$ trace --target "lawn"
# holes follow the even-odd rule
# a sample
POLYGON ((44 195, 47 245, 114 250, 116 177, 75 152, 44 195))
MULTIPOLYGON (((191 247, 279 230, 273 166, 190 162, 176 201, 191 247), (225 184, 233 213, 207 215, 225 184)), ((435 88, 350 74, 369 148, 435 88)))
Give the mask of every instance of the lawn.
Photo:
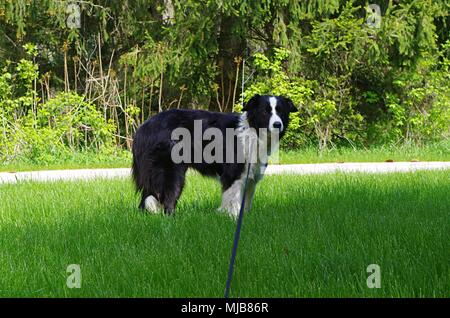
POLYGON ((308 147, 304 149, 292 151, 284 151, 280 152, 280 163, 285 164, 310 163, 341 162, 370 162, 399 161, 450 161, 450 140, 445 140, 438 143, 433 143, 422 146, 412 145, 407 144, 403 145, 380 146, 367 148, 359 148, 339 147, 333 148, 320 152, 314 147, 308 147))
MULTIPOLYGON (((344 174, 297 176, 267 176, 258 187, 252 212, 245 216, 231 294, 235 297, 448 297, 450 282, 450 170, 443 171, 372 175, 344 174), (366 284, 368 264, 378 264, 381 269, 381 289, 369 289, 366 284)), ((188 178, 187 185, 174 217, 144 214, 136 209, 138 199, 129 180, 124 179, 47 183, 0 184, 0 297, 26 296, 31 297, 222 297, 224 289, 235 224, 230 218, 215 211, 220 201, 220 187, 214 181, 191 173, 188 178), (83 284, 79 290, 66 288, 66 269, 69 264, 80 264, 83 284)))

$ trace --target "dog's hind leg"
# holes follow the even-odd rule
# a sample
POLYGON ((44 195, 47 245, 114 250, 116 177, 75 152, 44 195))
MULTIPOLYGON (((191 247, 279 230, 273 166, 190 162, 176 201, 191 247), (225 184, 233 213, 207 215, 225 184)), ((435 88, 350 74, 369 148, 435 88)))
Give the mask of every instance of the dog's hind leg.
POLYGON ((142 191, 140 205, 139 203, 139 208, 143 210, 145 209, 149 212, 154 213, 158 213, 163 211, 163 207, 161 203, 159 202, 155 196, 155 194, 148 189, 149 185, 147 185, 142 191))
MULTIPOLYGON (((141 180, 140 184, 141 192, 141 200, 139 206, 140 209, 145 210, 152 213, 158 213, 163 211, 163 207, 159 199, 158 192, 156 191, 159 187, 155 187, 155 179, 158 180, 158 174, 148 172, 144 175, 148 178, 141 180)), ((149 169, 155 170, 154 166, 150 166, 149 169)))
POLYGON ((158 212, 163 210, 167 214, 172 214, 183 189, 185 181, 185 175, 187 167, 183 165, 168 164, 167 162, 165 163, 152 166, 152 178, 147 181, 147 189, 152 189, 148 191, 144 190, 142 193, 141 207, 153 212, 158 212))
POLYGON ((178 200, 181 194, 184 187, 185 179, 185 174, 187 170, 187 167, 180 165, 173 165, 173 167, 165 171, 165 178, 164 187, 161 200, 164 210, 166 214, 172 214, 174 211, 178 200))
POLYGON ((144 206, 146 210, 152 213, 158 213, 162 211, 163 210, 163 206, 162 205, 154 196, 150 195, 151 196, 147 196, 144 201, 144 206))

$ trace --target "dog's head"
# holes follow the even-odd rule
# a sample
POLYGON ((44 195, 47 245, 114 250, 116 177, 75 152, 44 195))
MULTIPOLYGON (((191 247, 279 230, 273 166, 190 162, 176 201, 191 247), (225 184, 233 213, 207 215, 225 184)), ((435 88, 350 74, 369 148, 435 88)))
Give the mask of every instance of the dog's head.
POLYGON ((287 129, 289 122, 289 113, 298 111, 291 100, 288 98, 280 96, 273 96, 263 95, 265 96, 255 95, 244 105, 243 110, 247 112, 247 118, 250 127, 255 128, 258 132, 260 128, 267 129, 269 133, 279 133, 281 137, 287 129))

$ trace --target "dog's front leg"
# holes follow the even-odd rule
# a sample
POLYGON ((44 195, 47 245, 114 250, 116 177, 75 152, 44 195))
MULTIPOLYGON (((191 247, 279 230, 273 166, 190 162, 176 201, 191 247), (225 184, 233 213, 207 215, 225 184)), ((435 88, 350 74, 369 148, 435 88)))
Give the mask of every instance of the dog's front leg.
POLYGON ((248 211, 251 209, 252 203, 256 188, 256 183, 258 183, 254 180, 248 180, 248 181, 245 193, 245 206, 244 210, 247 211, 248 211))
MULTIPOLYGON (((222 202, 220 210, 225 211, 233 217, 236 218, 238 217, 241 206, 242 201, 242 197, 244 193, 244 182, 241 180, 236 180, 230 187, 223 192, 222 197, 222 202)), ((249 211, 251 207, 256 188, 256 181, 250 179, 247 183, 247 187, 245 190, 245 204, 244 211, 249 211)))
POLYGON ((223 191, 222 196, 222 202, 221 206, 219 210, 227 212, 231 216, 235 218, 238 217, 242 199, 243 189, 243 180, 236 180, 230 187, 223 191))
POLYGON ((254 196, 256 190, 256 186, 258 182, 262 179, 264 174, 267 167, 267 163, 259 165, 252 172, 252 178, 249 178, 247 183, 247 187, 245 192, 245 211, 249 211, 251 209, 254 196))

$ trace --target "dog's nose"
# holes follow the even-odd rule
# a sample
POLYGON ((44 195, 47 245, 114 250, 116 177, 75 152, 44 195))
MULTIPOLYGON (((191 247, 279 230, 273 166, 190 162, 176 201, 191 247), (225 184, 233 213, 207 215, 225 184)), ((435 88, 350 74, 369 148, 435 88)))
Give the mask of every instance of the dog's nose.
POLYGON ((282 123, 278 121, 276 122, 274 122, 273 125, 274 128, 279 129, 282 127, 282 123))

